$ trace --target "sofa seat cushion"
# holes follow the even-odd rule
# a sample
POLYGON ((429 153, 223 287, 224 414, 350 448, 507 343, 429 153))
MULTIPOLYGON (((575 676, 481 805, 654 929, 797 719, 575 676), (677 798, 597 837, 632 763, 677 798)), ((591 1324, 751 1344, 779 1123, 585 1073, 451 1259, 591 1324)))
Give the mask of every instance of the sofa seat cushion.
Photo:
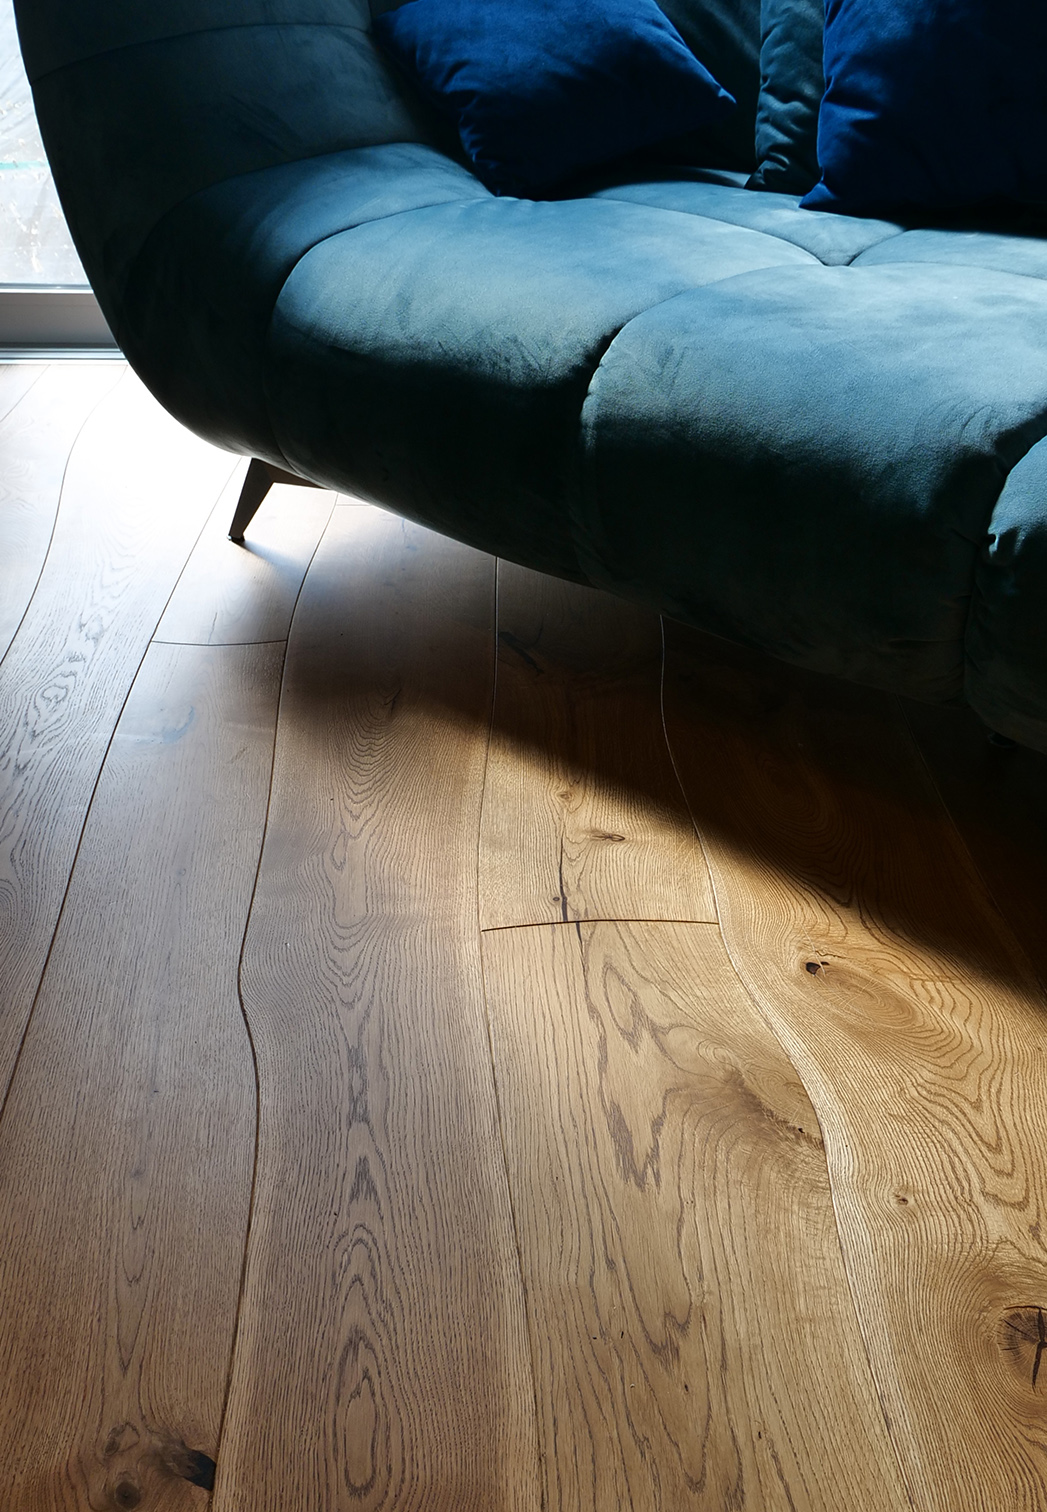
POLYGON ((921 229, 910 231, 868 249, 856 259, 856 265, 911 263, 937 263, 974 268, 981 268, 1047 279, 1047 236, 997 233, 985 230, 921 229))
POLYGON ((804 666, 932 700, 959 697, 964 683, 963 641, 974 576, 996 502, 1010 470, 1047 431, 1047 283, 964 267, 885 266, 857 268, 776 267, 692 290, 632 320, 611 344, 596 374, 583 412, 584 476, 576 520, 579 561, 593 583, 804 666))
POLYGON ((434 528, 498 554, 564 575, 578 576, 564 504, 576 467, 579 416, 593 372, 613 335, 635 315, 688 289, 755 268, 815 265, 811 257, 795 246, 721 221, 599 200, 546 202, 493 198, 431 207, 391 217, 327 239, 296 265, 277 302, 266 363, 266 392, 281 449, 294 467, 376 499, 434 528))
POLYGON ((131 272, 119 332, 125 352, 162 403, 187 425, 223 445, 279 463, 284 462, 270 424, 262 383, 265 342, 280 289, 299 260, 320 241, 356 226, 435 204, 492 198, 468 170, 423 144, 397 143, 322 155, 232 178, 187 199, 166 216, 152 233, 131 272))
POLYGON ((799 196, 766 192, 756 192, 731 184, 709 182, 702 169, 692 173, 675 169, 671 174, 604 186, 596 190, 593 196, 717 219, 772 235, 806 250, 826 265, 845 265, 874 245, 897 236, 902 228, 892 222, 845 217, 830 213, 799 210, 799 196))

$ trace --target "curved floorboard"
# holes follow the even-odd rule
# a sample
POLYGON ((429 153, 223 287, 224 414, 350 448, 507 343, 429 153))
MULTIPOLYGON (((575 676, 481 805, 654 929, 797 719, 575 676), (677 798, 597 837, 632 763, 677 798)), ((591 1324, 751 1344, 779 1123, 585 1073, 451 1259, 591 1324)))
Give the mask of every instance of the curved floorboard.
POLYGON ((257 1052, 260 1087, 258 1170, 243 1308, 214 1502, 215 1512, 351 1512, 537 1512, 540 1507, 532 1383, 520 1278, 497 1121, 476 924, 476 854, 493 669, 493 561, 372 509, 339 505, 308 575, 292 627, 281 708, 270 819, 243 965, 242 993, 257 1052))
MULTIPOLYGON (((28 368, 24 372, 40 374, 0 422, 0 455, 4 459, 0 483, 0 661, 4 657, 33 596, 46 557, 59 506, 65 470, 73 444, 89 415, 126 373, 122 363, 108 362, 75 362, 40 370, 28 368)), ((4 377, 19 369, 0 368, 4 377)))
POLYGON ((0 672, 0 1024, 0 1088, 6 1088, 52 938, 90 799, 109 741, 150 638, 195 539, 234 466, 233 459, 200 441, 170 419, 130 374, 91 416, 71 452, 57 522, 40 579, 0 672))
POLYGON ((1047 1506, 1047 1371, 1040 1372, 1047 1301, 1047 1006, 1032 971, 987 893, 935 792, 895 704, 865 689, 797 673, 719 641, 667 625, 666 716, 671 743, 710 861, 727 945, 737 969, 800 1071, 821 1123, 852 1292, 915 1505, 923 1512, 1042 1512, 1047 1506))
POLYGON ((246 1236, 255 1136, 255 1079, 237 993, 237 965, 261 844, 268 793, 282 648, 153 648, 147 656, 118 727, 90 813, 61 922, 0 1128, 0 1432, 5 1507, 34 1512, 137 1509, 141 1512, 201 1512, 215 1456, 230 1364, 246 1236))
POLYGON ((490 931, 484 941, 485 971, 512 1188, 527 1284, 549 1512, 693 1512, 729 1508, 743 1512, 902 1512, 908 1500, 869 1370, 845 1275, 818 1121, 796 1073, 737 979, 715 925, 605 923, 490 931))

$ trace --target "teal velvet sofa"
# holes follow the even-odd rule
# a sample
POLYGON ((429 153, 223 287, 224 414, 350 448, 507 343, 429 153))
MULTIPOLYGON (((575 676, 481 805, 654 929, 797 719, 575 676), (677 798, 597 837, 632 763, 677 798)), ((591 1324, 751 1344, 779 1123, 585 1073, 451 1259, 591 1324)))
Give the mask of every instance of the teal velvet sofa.
MULTIPOLYGON (((744 188, 750 164, 735 140, 704 160, 632 159, 542 201, 495 197, 471 174, 446 126, 393 74, 373 44, 366 0, 18 0, 19 31, 48 153, 78 249, 111 326, 133 366, 165 407, 204 437, 301 477, 358 494, 490 552, 611 591, 803 666, 929 701, 967 701, 995 731, 1047 751, 1047 241, 1019 229, 917 228, 801 210, 795 197, 744 188)), ((750 49, 752 77, 725 80, 749 110, 758 81, 759 0, 736 0, 725 21, 750 49)))

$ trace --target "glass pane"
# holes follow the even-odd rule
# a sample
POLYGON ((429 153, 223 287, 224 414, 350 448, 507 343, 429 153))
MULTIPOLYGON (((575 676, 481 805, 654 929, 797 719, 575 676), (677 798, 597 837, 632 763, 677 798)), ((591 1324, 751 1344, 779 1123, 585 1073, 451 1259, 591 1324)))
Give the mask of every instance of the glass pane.
POLYGON ((0 0, 0 284, 86 285, 86 277, 71 242, 49 172, 20 55, 13 10, 13 0, 0 0))

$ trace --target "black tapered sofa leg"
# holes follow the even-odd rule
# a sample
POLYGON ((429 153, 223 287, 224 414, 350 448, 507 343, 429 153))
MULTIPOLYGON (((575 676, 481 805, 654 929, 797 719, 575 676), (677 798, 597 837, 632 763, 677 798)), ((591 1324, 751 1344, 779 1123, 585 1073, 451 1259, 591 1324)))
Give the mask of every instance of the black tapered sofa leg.
POLYGON ((313 488, 320 486, 254 457, 250 463, 229 531, 229 539, 237 543, 243 544, 245 531, 274 483, 284 483, 313 488))

